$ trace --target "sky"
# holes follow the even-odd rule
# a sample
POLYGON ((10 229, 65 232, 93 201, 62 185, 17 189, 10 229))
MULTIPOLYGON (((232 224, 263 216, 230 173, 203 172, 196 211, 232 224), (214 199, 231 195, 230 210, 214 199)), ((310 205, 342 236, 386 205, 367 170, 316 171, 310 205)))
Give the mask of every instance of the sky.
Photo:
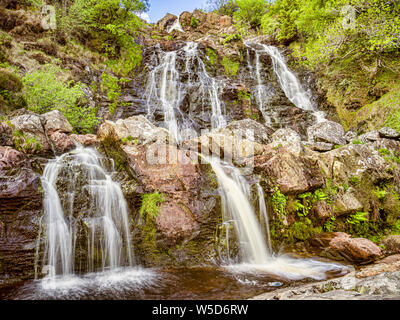
POLYGON ((142 18, 150 22, 154 23, 164 17, 166 13, 170 13, 175 15, 179 17, 179 16, 183 11, 187 11, 191 12, 197 8, 205 8, 208 0, 150 0, 150 10, 144 14, 142 14, 142 18))

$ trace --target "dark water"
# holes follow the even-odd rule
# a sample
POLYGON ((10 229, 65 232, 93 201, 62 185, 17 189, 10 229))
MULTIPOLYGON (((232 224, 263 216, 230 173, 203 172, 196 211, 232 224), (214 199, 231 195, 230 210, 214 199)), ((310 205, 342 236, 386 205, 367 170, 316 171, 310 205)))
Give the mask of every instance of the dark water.
MULTIPOLYGON (((12 286, 0 289, 0 300, 66 300, 173 300, 221 300, 246 299, 262 293, 268 292, 294 284, 308 283, 316 280, 308 279, 297 281, 291 281, 270 275, 262 274, 233 273, 221 268, 198 268, 156 269, 125 268, 116 271, 90 274, 79 277, 75 276, 59 279, 54 282, 45 279, 20 283, 12 286)), ((334 271, 326 276, 329 278, 343 275, 348 272, 343 269, 334 271)))

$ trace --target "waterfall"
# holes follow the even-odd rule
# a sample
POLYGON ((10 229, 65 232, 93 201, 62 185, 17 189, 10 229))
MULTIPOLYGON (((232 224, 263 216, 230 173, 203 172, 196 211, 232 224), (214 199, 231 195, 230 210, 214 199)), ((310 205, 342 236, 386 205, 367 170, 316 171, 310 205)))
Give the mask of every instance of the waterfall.
POLYGON ((247 263, 256 264, 264 264, 268 262, 269 258, 269 252, 254 211, 249 201, 250 197, 250 190, 246 182, 237 168, 230 166, 228 168, 231 172, 231 178, 226 174, 220 160, 215 158, 212 158, 208 160, 216 174, 220 187, 220 193, 223 200, 223 215, 229 217, 235 221, 234 226, 240 240, 242 260, 247 263))
POLYGON ((220 189, 220 193, 222 200, 223 219, 232 219, 238 238, 241 255, 241 260, 239 264, 226 266, 233 272, 267 273, 293 280, 299 280, 305 278, 312 278, 318 280, 325 280, 327 271, 343 272, 346 268, 340 264, 324 262, 312 259, 298 259, 282 254, 279 255, 272 252, 269 231, 267 211, 265 204, 264 195, 261 186, 257 183, 260 210, 265 220, 266 226, 268 229, 266 240, 263 234, 261 227, 254 210, 250 202, 251 196, 249 185, 238 169, 228 164, 222 164, 220 159, 216 158, 205 158, 211 165, 217 177, 220 189))
POLYGON ((175 30, 179 31, 180 32, 184 32, 184 31, 180 23, 179 19, 176 19, 172 25, 168 28, 167 32, 170 33, 175 30))
POLYGON ((112 270, 122 266, 131 266, 133 262, 129 231, 129 225, 127 204, 118 183, 113 181, 111 177, 102 164, 101 155, 93 149, 89 148, 78 147, 76 149, 48 162, 41 179, 44 190, 44 215, 45 233, 44 270, 48 270, 50 279, 60 275, 66 276, 74 274, 76 265, 85 271, 112 270), (79 203, 79 197, 83 197, 85 203, 79 203), (82 251, 87 253, 82 257, 82 251))
POLYGON ((149 74, 146 89, 144 95, 147 106, 147 116, 149 120, 154 121, 154 113, 159 110, 163 113, 164 125, 176 139, 177 143, 197 136, 198 126, 194 121, 192 115, 193 108, 202 108, 198 111, 204 112, 211 106, 211 118, 208 124, 210 128, 218 128, 223 127, 227 124, 222 112, 223 106, 219 97, 220 85, 216 80, 207 73, 205 65, 201 58, 197 43, 192 42, 188 42, 184 47, 178 50, 164 53, 158 45, 153 55, 149 74), (182 105, 189 99, 189 110, 187 115, 182 111, 182 105))
POLYGON ((256 87, 255 90, 255 100, 266 121, 267 126, 271 124, 271 119, 266 109, 268 109, 268 99, 274 94, 264 82, 261 75, 261 67, 260 56, 266 54, 271 57, 274 74, 275 74, 282 90, 290 102, 292 102, 296 107, 306 111, 312 112, 316 119, 316 122, 324 121, 324 112, 318 111, 311 99, 311 93, 303 89, 303 88, 299 80, 295 75, 288 67, 283 56, 276 47, 266 45, 255 42, 248 41, 244 43, 248 50, 254 50, 255 54, 254 68, 251 62, 249 53, 247 53, 248 63, 250 73, 255 72, 256 87))

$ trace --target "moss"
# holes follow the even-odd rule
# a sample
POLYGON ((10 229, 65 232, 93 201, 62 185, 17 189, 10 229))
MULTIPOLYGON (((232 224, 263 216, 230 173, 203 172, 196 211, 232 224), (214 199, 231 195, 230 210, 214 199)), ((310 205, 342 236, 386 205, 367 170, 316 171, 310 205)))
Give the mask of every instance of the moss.
POLYGON ((191 20, 190 26, 195 29, 198 27, 198 20, 194 17, 192 17, 191 20))
POLYGON ((236 76, 237 73, 239 69, 239 63, 232 60, 227 57, 224 57, 221 62, 221 63, 225 70, 225 74, 232 76, 236 76))
POLYGON ((206 54, 208 58, 211 65, 214 65, 218 63, 219 55, 218 57, 217 51, 211 48, 207 48, 206 50, 206 54))

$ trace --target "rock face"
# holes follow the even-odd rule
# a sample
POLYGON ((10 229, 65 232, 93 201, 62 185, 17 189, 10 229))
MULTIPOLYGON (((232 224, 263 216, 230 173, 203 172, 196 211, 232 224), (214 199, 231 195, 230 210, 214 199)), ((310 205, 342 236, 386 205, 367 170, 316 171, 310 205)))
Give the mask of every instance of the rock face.
POLYGON ((56 132, 65 133, 72 133, 73 129, 72 126, 61 112, 57 110, 54 110, 47 113, 43 114, 45 125, 44 123, 44 127, 48 135, 51 135, 56 132))
POLYGON ((320 142, 331 143, 337 145, 342 145, 346 144, 344 128, 338 123, 330 121, 326 121, 319 123, 312 126, 307 129, 308 139, 311 142, 320 142))
POLYGON ((215 195, 210 188, 212 183, 203 172, 208 166, 199 164, 197 155, 189 150, 179 149, 175 144, 166 144, 166 141, 173 140, 165 129, 155 127, 143 117, 133 117, 115 122, 107 121, 99 128, 98 136, 106 153, 124 164, 122 170, 130 173, 130 178, 126 178, 122 185, 134 185, 134 192, 139 195, 126 196, 132 209, 132 213, 137 221, 133 238, 138 248, 140 258, 142 263, 146 265, 163 264, 177 264, 190 265, 196 262, 201 263, 209 259, 213 248, 213 228, 209 226, 214 224, 221 212, 215 195), (153 221, 150 217, 138 218, 136 209, 142 204, 137 199, 144 194, 148 194, 160 191, 164 198, 164 202, 160 203, 158 213, 153 221), (159 252, 158 256, 155 251, 159 252))
POLYGON ((362 238, 351 238, 351 236, 345 233, 336 232, 338 233, 324 233, 317 236, 310 240, 310 243, 322 249, 321 255, 336 260, 345 260, 357 263, 367 263, 378 259, 382 254, 381 249, 370 240, 362 238))
POLYGON ((20 278, 20 279, 33 277, 34 269, 34 257, 36 245, 36 241, 39 233, 39 223, 42 205, 42 195, 40 191, 40 178, 32 169, 30 164, 23 154, 9 147, 0 146, 0 257, 0 278, 20 278))
POLYGON ((162 18, 162 19, 157 22, 157 27, 161 30, 167 30, 178 18, 178 17, 172 14, 168 13, 162 18))

